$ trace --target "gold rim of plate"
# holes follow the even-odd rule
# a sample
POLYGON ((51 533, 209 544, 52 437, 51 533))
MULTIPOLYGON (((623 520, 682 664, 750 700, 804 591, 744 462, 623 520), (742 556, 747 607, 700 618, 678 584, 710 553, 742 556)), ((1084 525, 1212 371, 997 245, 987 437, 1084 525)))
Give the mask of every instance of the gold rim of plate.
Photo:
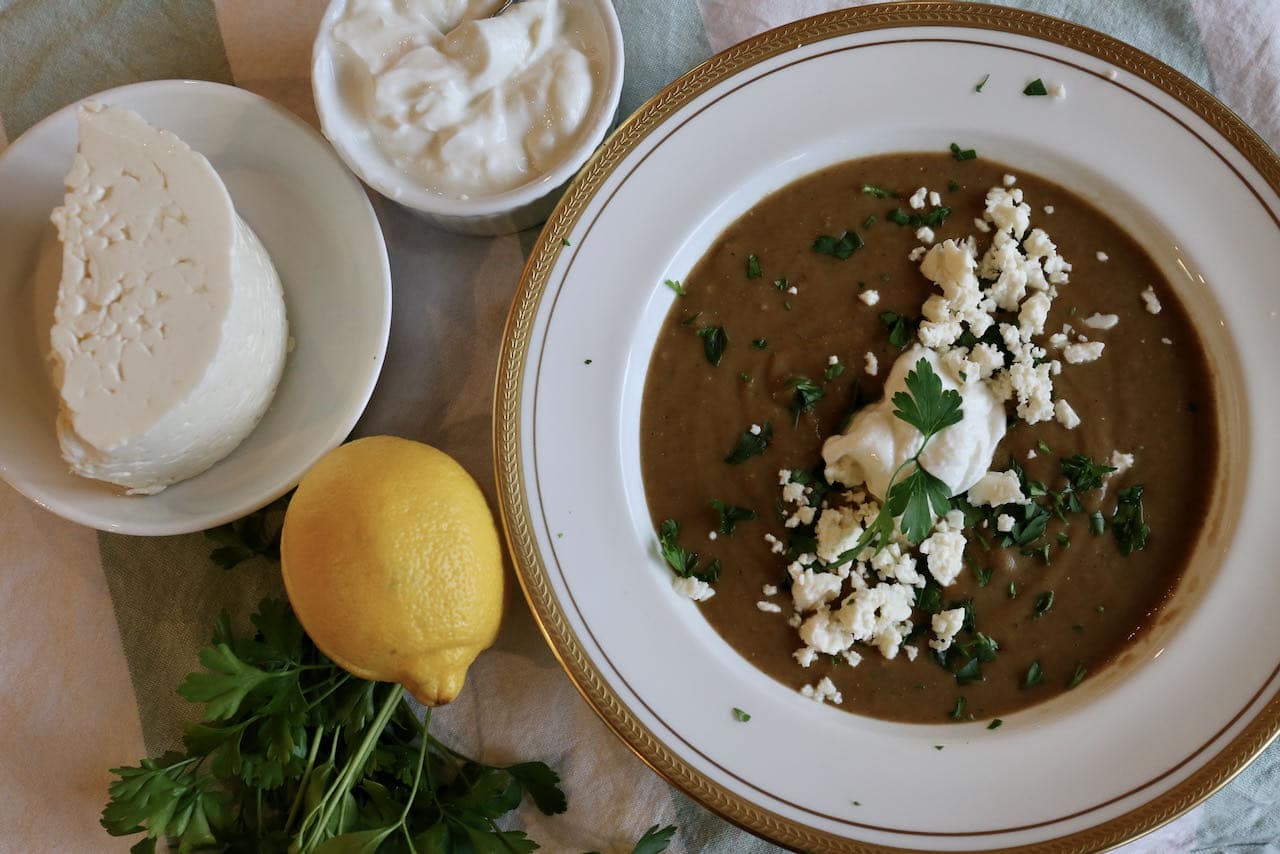
MULTIPOLYGON (((613 132, 575 178, 544 227, 524 269, 506 324, 495 386, 494 413, 495 468, 504 531, 522 589, 540 629, 569 679, 603 721, 644 763, 708 809, 736 825, 790 848, 839 852, 900 852, 923 850, 874 845, 819 831, 761 808, 714 782, 681 759, 639 722, 608 685, 583 650, 549 584, 547 570, 533 537, 524 473, 519 463, 522 386, 534 317, 566 235, 572 233, 586 207, 616 167, 644 139, 687 103, 731 76, 796 47, 851 34, 909 26, 947 26, 1000 31, 1039 39, 1082 52, 1145 80, 1180 102, 1220 133, 1255 168, 1270 187, 1280 194, 1280 158, 1236 115, 1196 83, 1160 61, 1116 39, 1083 26, 1036 13, 976 3, 909 2, 858 7, 808 18, 765 32, 717 54, 662 89, 613 132)), ((1130 812, 1077 833, 1018 848, 1022 851, 1068 854, 1112 848, 1154 830, 1197 805, 1226 784, 1280 734, 1280 699, 1278 695, 1221 751, 1185 781, 1130 812)))

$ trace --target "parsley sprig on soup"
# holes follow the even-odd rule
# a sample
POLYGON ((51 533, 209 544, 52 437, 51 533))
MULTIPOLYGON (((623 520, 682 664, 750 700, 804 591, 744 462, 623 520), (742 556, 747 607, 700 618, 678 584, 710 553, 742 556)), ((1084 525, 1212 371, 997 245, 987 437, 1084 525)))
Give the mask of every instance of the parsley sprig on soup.
POLYGON ((1213 378, 1192 322, 1149 255, 1106 214, 1060 185, 984 159, 971 149, 955 144, 951 152, 875 156, 833 166, 772 193, 732 224, 681 282, 651 358, 642 411, 642 469, 655 530, 676 596, 691 599, 723 637, 763 671, 807 697, 854 712, 903 721, 982 720, 1007 714, 1082 685, 1157 621, 1200 534, 1204 508, 1187 497, 1207 494, 1218 451, 1213 378))

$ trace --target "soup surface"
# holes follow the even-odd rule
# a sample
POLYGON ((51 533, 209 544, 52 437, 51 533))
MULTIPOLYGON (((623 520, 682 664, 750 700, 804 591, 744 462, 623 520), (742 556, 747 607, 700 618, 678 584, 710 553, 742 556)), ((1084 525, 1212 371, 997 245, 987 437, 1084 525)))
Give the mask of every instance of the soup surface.
POLYGON ((1007 167, 980 158, 960 161, 945 153, 910 153, 854 160, 808 176, 764 198, 723 233, 688 275, 660 332, 647 375, 641 422, 642 470, 655 531, 668 519, 679 524, 678 544, 721 567, 713 595, 698 606, 724 639, 765 673, 797 690, 829 678, 847 711, 902 721, 932 722, 992 718, 1044 700, 1094 675, 1150 625, 1176 585, 1199 534, 1218 458, 1213 380, 1192 322, 1148 254, 1107 214, 1050 180, 1019 172, 1016 181, 1032 209, 1032 226, 1045 229, 1071 267, 1070 282, 1059 286, 1040 343, 1051 360, 1063 357, 1046 342, 1065 325, 1106 347, 1100 359, 1064 367, 1053 379, 1055 397, 1069 400, 1081 422, 1070 430, 1058 419, 1029 424, 1012 417, 989 467, 1004 472, 1016 460, 1031 500, 1050 511, 1042 534, 1003 547, 997 511, 1018 514, 1020 507, 971 510, 962 573, 945 587, 917 591, 912 631, 891 661, 870 644, 854 644, 861 661, 824 653, 803 666, 795 654, 802 647, 787 567, 802 552, 811 551, 812 525, 785 526, 793 508, 780 501, 780 470, 810 471, 822 497, 822 446, 859 408, 879 399, 890 368, 912 338, 924 301, 939 289, 919 272, 917 224, 899 225, 893 220, 938 208, 913 209, 907 201, 918 186, 935 190, 950 214, 934 229, 934 242, 976 236, 980 258, 990 236, 977 226, 989 188, 1007 186, 1007 167), (1115 452, 1134 455, 1130 468, 1102 476, 1102 486, 1067 495, 1063 461, 1079 453, 1106 464, 1115 452), (929 648, 931 612, 965 606, 968 618, 946 659, 929 648), (767 423, 773 434, 764 451, 735 464, 726 461, 751 426, 767 423), (1116 516, 1121 497, 1140 484, 1142 520, 1151 529, 1143 548, 1134 548, 1133 501, 1116 516), (815 250, 815 238, 857 232, 863 244, 842 258, 815 250), (724 534, 714 500, 756 513, 724 534), (792 379, 805 378, 822 393, 807 409, 792 379), (1109 330, 1082 323, 1095 313, 1119 317, 1109 330), (1149 288, 1161 305, 1157 314, 1141 293, 1149 288), (999 646, 983 653, 983 636, 999 646), (766 534, 787 548, 778 554, 766 534))

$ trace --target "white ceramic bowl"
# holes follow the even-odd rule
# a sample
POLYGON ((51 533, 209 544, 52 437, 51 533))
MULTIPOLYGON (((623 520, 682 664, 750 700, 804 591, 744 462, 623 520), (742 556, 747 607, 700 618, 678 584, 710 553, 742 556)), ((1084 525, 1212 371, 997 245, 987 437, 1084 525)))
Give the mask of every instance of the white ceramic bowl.
POLYGON ((32 276, 39 258, 53 254, 52 275, 58 277, 57 245, 48 214, 63 198, 63 181, 78 143, 74 103, 31 128, 0 156, 0 301, 7 308, 0 316, 0 478, 45 508, 72 521, 103 530, 140 535, 170 535, 206 529, 247 514, 287 492, 320 456, 341 442, 353 428, 374 388, 387 346, 391 305, 390 269, 380 228, 364 192, 314 130, 271 102, 234 87, 195 81, 158 81, 122 87, 95 95, 91 99, 132 109, 157 126, 172 131, 209 159, 227 186, 239 212, 264 243, 282 279, 291 336, 296 340, 271 407, 253 433, 231 454, 204 473, 151 496, 126 496, 116 488, 71 474, 60 455, 54 428, 58 397, 44 370, 52 306, 32 276))
POLYGON ((430 191, 396 168, 371 137, 365 118, 352 110, 339 93, 340 60, 329 33, 346 6, 348 0, 332 0, 321 22, 313 49, 312 82, 313 94, 323 132, 350 169, 373 189, 442 228, 462 234, 489 235, 510 233, 544 222, 569 181, 600 144, 613 122, 621 95, 624 51, 621 28, 610 0, 569 0, 582 12, 595 32, 603 75, 578 142, 554 169, 515 189, 495 194, 478 194, 462 199, 430 191))

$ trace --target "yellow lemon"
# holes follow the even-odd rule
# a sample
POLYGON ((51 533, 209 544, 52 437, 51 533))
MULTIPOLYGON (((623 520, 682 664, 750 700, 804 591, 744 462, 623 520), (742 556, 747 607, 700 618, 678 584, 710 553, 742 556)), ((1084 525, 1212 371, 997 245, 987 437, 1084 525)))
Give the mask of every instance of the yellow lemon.
POLYGON ((399 682, 422 703, 433 706, 451 702, 459 693, 472 660, 495 640, 500 625, 503 597, 502 552, 492 514, 477 484, 457 462, 432 446, 381 435, 344 444, 326 455, 303 477, 286 512, 281 543, 281 564, 285 587, 297 617, 318 648, 340 666, 362 679, 399 682))

